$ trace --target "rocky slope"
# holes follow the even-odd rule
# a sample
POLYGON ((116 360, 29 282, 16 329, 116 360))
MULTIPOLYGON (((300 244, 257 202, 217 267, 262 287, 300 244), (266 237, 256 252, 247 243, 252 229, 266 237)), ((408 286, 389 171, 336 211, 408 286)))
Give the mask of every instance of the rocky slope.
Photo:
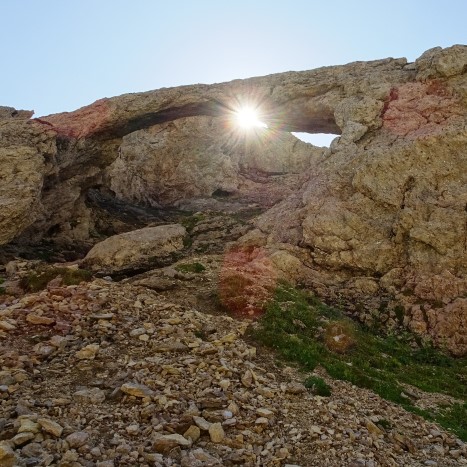
POLYGON ((95 218, 86 200, 90 189, 108 189, 124 199, 153 206, 188 203, 193 198, 229 193, 264 207, 282 200, 256 222, 257 230, 240 243, 252 250, 258 249, 270 258, 275 275, 303 283, 330 299, 340 298, 362 319, 383 321, 389 328, 402 324, 458 355, 466 354, 467 286, 466 273, 467 203, 466 112, 467 46, 428 50, 414 64, 400 58, 363 62, 303 72, 292 72, 213 85, 196 85, 121 96, 100 101, 76 111, 30 120, 30 114, 3 108, 0 114, 2 182, 0 189, 0 243, 31 243, 50 237, 63 243, 84 242, 90 247, 95 241, 95 218), (236 130, 220 131, 239 106, 246 103, 256 106, 268 129, 256 134, 241 135, 239 144, 231 145, 236 130), (288 131, 328 132, 342 135, 326 151, 302 144, 289 135, 276 137, 288 131))
MULTIPOLYGON (((0 365, 0 464, 5 467, 38 465, 70 467, 155 466, 337 466, 369 467, 386 466, 454 466, 467 464, 465 444, 450 433, 365 390, 345 382, 330 380, 319 367, 315 373, 324 377, 333 390, 330 397, 316 396, 302 385, 304 375, 289 367, 278 366, 267 349, 256 348, 244 335, 251 322, 206 312, 211 309, 193 300, 201 290, 204 298, 217 288, 217 279, 223 260, 221 255, 204 255, 195 258, 207 266, 203 274, 176 273, 173 268, 166 268, 118 283, 102 279, 65 287, 55 278, 45 290, 16 299, 8 298, 0 306, 0 365)), ((450 397, 424 393, 412 387, 422 408, 452 404, 450 397)), ((17 272, 28 265, 16 262, 17 272)))

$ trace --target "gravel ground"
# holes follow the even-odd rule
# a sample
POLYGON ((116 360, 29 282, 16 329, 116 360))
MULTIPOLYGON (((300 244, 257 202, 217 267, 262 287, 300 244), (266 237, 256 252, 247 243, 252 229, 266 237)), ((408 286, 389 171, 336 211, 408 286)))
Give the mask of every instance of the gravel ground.
POLYGON ((467 465, 465 445, 451 434, 366 390, 330 378, 318 371, 332 387, 332 397, 325 398, 313 395, 301 384, 304 378, 296 369, 277 366, 269 350, 257 349, 245 340, 244 333, 251 323, 220 315, 213 315, 176 302, 177 291, 172 291, 174 300, 150 289, 129 283, 115 283, 100 279, 90 283, 65 287, 51 283, 47 290, 17 299, 5 299, 0 306, 1 365, 0 380, 0 465, 5 466, 198 466, 406 466, 448 466, 467 465))

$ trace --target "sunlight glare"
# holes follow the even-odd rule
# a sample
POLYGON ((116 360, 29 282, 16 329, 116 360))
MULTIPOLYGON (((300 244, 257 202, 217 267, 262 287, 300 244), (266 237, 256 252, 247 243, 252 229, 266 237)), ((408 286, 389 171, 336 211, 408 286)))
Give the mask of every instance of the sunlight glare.
POLYGON ((259 120, 257 112, 253 108, 249 107, 245 107, 238 110, 235 114, 236 120, 238 125, 245 129, 255 128, 253 127, 267 128, 267 124, 259 120))

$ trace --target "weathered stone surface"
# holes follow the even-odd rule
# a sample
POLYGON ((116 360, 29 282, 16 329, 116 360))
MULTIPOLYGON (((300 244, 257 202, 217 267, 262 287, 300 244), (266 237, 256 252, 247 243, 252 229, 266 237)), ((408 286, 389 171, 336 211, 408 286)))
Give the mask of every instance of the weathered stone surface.
POLYGON ((169 259, 172 254, 183 248, 183 239, 186 234, 185 228, 177 224, 145 228, 136 230, 111 237, 95 245, 87 255, 83 262, 84 267, 108 274, 130 270, 147 269, 169 259))
POLYGON ((317 157, 322 151, 304 143, 288 133, 261 128, 255 129, 254 136, 236 127, 230 118, 196 117, 189 117, 154 126, 147 130, 136 131, 124 137, 116 160, 108 169, 110 188, 119 198, 138 203, 156 206, 173 204, 181 200, 197 197, 210 196, 218 190, 228 193, 247 193, 253 186, 262 187, 248 176, 253 173, 274 174, 301 173, 307 169, 313 156, 317 157))
POLYGON ((32 121, 27 121, 28 115, 10 108, 0 107, 0 158, 1 164, 0 173, 2 181, 0 185, 0 245, 7 243, 33 223, 38 218, 42 208, 40 200, 45 176, 48 170, 48 161, 55 153, 55 146, 52 133, 43 129, 42 125, 32 121), (21 119, 18 115, 22 115, 21 119))

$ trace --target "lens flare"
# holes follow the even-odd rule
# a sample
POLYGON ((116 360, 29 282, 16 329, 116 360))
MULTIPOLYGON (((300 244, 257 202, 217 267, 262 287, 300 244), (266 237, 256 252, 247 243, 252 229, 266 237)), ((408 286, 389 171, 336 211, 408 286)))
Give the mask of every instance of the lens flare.
POLYGON ((240 109, 235 113, 235 118, 237 123, 240 127, 245 129, 258 128, 267 128, 267 125, 259 120, 258 114, 254 108, 250 107, 244 107, 240 109))

